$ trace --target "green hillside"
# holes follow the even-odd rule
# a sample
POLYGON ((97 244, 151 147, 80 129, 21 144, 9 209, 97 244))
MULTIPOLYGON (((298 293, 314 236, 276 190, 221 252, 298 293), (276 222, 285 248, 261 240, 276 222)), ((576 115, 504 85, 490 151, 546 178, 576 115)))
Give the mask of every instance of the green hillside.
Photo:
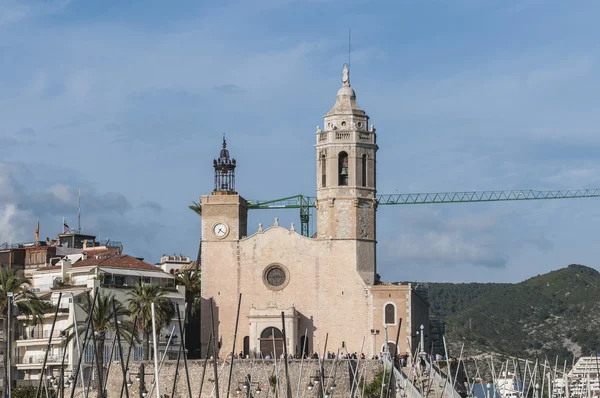
POLYGON ((546 355, 550 358, 558 356, 565 359, 574 356, 587 355, 600 351, 600 273, 594 269, 581 265, 572 265, 516 284, 474 283, 463 284, 441 283, 428 283, 428 292, 432 313, 440 318, 445 324, 446 339, 455 352, 464 342, 466 351, 472 354, 490 352, 521 356, 546 355))

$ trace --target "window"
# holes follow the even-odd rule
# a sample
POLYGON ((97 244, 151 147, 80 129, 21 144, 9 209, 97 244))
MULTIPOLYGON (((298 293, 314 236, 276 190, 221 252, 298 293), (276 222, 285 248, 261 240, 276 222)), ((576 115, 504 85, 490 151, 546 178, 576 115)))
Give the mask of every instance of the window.
POLYGON ((363 154, 362 157, 362 184, 360 184, 364 187, 366 187, 367 171, 367 163, 366 154, 363 154))
POLYGON ((395 324, 396 314, 395 315, 396 310, 395 305, 391 303, 389 303, 385 305, 384 310, 384 323, 387 324, 395 324))
POLYGON ((324 153, 321 157, 321 186, 324 187, 326 186, 326 157, 324 153))
POLYGON ((341 186, 347 186, 348 184, 348 154, 345 152, 340 152, 338 156, 338 185, 341 186))
POLYGON ((250 354, 250 341, 249 336, 245 336, 243 340, 243 350, 244 356, 246 356, 250 354))

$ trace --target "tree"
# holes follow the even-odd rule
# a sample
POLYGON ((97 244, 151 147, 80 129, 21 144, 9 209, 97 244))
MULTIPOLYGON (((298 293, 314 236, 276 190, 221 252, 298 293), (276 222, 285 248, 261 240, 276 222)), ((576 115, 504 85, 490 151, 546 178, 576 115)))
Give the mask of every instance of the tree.
MULTIPOLYGON (((107 332, 114 334, 115 332, 114 315, 116 311, 117 318, 121 318, 131 315, 129 311, 120 301, 115 300, 115 312, 113 309, 113 302, 114 294, 109 292, 99 291, 94 308, 92 321, 96 342, 95 350, 98 361, 98 365, 95 370, 95 374, 96 380, 99 380, 98 369, 104 369, 104 357, 105 343, 107 332)), ((136 336, 132 336, 133 328, 132 322, 127 320, 120 320, 119 333, 122 339, 132 344, 136 336)), ((78 324, 79 334, 85 333, 85 329, 87 324, 87 320, 78 324)), ((89 315, 90 311, 90 303, 79 304, 85 313, 89 315)), ((102 386, 98 384, 97 388, 98 396, 102 398, 102 386)))
MULTIPOLYGON (((384 373, 382 369, 379 369, 373 377, 373 379, 369 382, 366 381, 364 377, 361 377, 359 384, 359 389, 363 390, 364 397, 372 398, 376 398, 380 396, 382 389, 382 385, 384 381, 384 373)), ((388 371, 387 378, 391 377, 390 376, 388 371)))
POLYGON ((144 334, 144 345, 143 360, 149 360, 150 338, 152 330, 152 320, 151 303, 154 303, 156 322, 157 327, 168 326, 170 322, 175 314, 175 310, 171 301, 160 287, 156 285, 146 284, 137 284, 128 294, 128 305, 131 316, 137 319, 137 323, 139 330, 144 334))
MULTIPOLYGON (((6 320, 8 316, 8 303, 7 292, 13 293, 12 302, 16 304, 21 313, 27 314, 31 316, 34 324, 41 323, 44 311, 49 305, 41 300, 32 292, 28 289, 31 284, 29 279, 20 275, 13 269, 2 269, 0 272, 0 313, 6 320)), ((8 328, 8 322, 5 320, 3 329, 4 337, 3 351, 8 355, 8 341, 11 337, 8 328)), ((4 377, 5 383, 8 382, 8 366, 4 366, 4 377)))
POLYGON ((202 207, 200 203, 192 201, 193 204, 188 206, 189 209, 193 211, 200 216, 202 216, 202 207))
POLYGON ((201 291, 201 275, 199 270, 195 269, 185 269, 177 274, 175 278, 175 282, 177 285, 184 286, 186 290, 185 293, 185 301, 187 304, 188 308, 192 308, 196 299, 199 298, 201 291))
MULTIPOLYGON (((30 387, 26 387, 16 388, 12 390, 12 398, 35 398, 37 389, 32 386, 28 386, 30 387)), ((51 394, 55 392, 52 390, 47 391, 51 394)))

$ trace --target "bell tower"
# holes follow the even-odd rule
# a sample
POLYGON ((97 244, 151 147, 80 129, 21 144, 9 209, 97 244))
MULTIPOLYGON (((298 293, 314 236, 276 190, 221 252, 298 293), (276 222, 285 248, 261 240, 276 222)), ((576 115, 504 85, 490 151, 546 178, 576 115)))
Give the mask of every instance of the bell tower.
POLYGON ((375 270, 376 216, 376 154, 378 147, 376 143, 376 130, 372 125, 368 127, 369 117, 357 104, 356 95, 351 86, 348 66, 344 65, 342 77, 342 87, 338 90, 335 104, 324 117, 324 128, 317 127, 316 139, 317 201, 317 237, 322 239, 343 240, 354 240, 357 246, 358 270, 367 284, 374 283, 375 270))
POLYGON ((201 197, 202 215, 202 236, 203 241, 225 242, 238 240, 247 235, 247 202, 235 191, 235 178, 236 160, 230 157, 225 138, 223 136, 222 148, 218 158, 213 160, 214 174, 214 188, 211 195, 206 195, 201 197))

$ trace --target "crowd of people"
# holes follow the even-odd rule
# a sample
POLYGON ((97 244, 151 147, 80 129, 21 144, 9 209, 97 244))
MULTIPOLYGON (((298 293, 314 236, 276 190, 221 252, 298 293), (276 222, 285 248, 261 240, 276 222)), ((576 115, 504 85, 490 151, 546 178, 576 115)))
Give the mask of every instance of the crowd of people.
MULTIPOLYGON (((337 359, 342 360, 356 360, 360 357, 361 361, 366 359, 365 353, 357 354, 356 352, 350 353, 340 353, 336 354, 332 352, 328 351, 325 355, 324 359, 329 360, 333 360, 337 359)), ((406 367, 409 361, 409 354, 406 353, 398 356, 398 361, 402 367, 406 367)), ((240 351, 239 354, 229 355, 228 359, 232 357, 235 359, 251 359, 250 355, 240 351)), ((256 356, 257 359, 263 359, 267 360, 274 359, 274 357, 271 353, 265 354, 258 352, 256 356)), ((305 354, 303 359, 320 359, 319 353, 315 352, 312 354, 305 354)), ((384 356, 387 355, 391 358, 388 354, 381 352, 375 355, 370 359, 375 360, 383 360, 384 356)), ((303 356, 297 355, 288 354, 288 359, 293 360, 301 360, 303 356)), ((445 359, 445 357, 438 355, 436 356, 432 356, 432 361, 445 359)), ((285 359, 285 354, 281 353, 278 358, 281 359, 285 359)))

